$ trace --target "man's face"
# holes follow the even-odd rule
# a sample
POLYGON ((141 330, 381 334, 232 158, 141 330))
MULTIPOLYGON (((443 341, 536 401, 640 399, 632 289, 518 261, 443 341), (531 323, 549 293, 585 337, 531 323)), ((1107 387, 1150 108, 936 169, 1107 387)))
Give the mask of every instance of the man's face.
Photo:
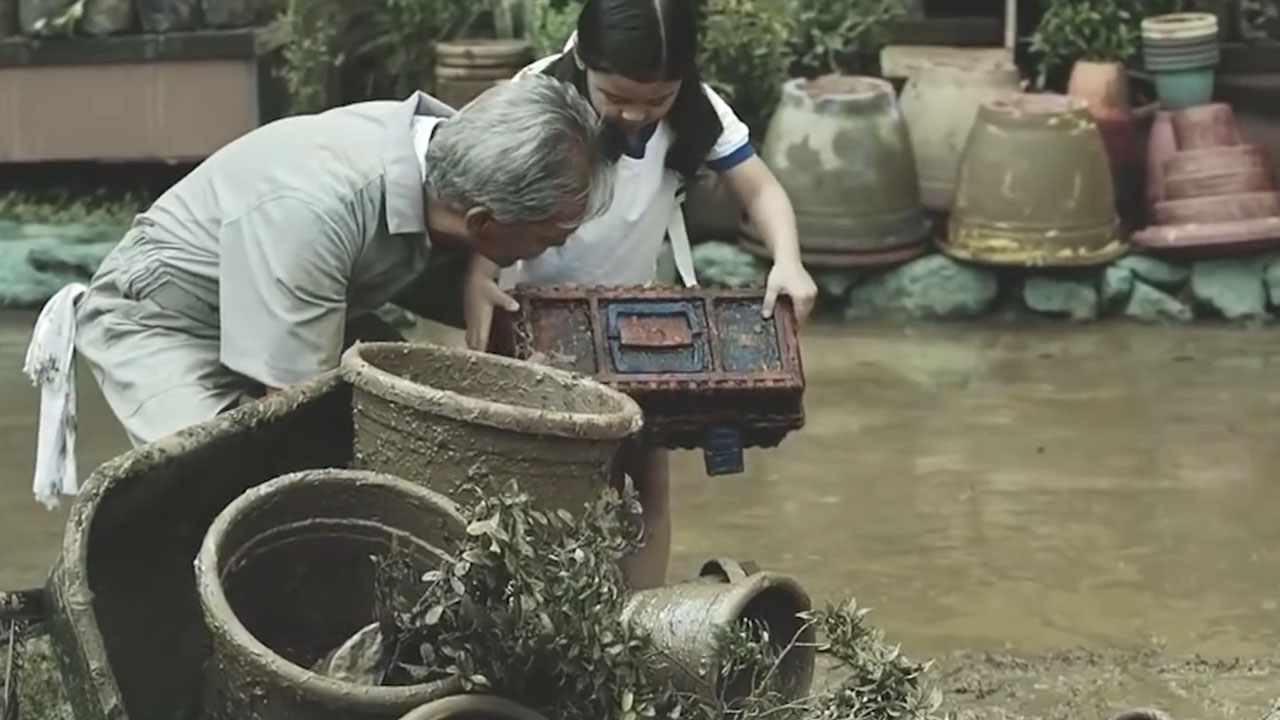
POLYGON ((578 218, 581 213, 564 213, 564 219, 556 219, 530 224, 503 224, 496 221, 484 209, 477 209, 468 214, 468 223, 470 231, 470 245, 472 249, 502 267, 507 267, 518 261, 536 257, 549 248, 563 245, 578 226, 578 222, 567 218, 578 218))

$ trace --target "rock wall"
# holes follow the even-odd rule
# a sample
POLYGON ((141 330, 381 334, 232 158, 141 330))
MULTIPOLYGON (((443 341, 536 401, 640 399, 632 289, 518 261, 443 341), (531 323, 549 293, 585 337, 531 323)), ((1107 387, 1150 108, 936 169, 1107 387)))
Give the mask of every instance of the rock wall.
MULTIPOLYGON (((1104 267, 1068 271, 991 268, 958 262, 940 254, 931 254, 890 269, 850 271, 813 271, 823 311, 857 321, 872 318, 924 320, 972 319, 997 314, 1032 314, 1083 322, 1116 316, 1147 323, 1201 320, 1266 322, 1280 309, 1280 252, 1240 257, 1184 262, 1133 254, 1104 267)), ((694 247, 695 266, 702 284, 736 287, 765 283, 768 265, 735 246, 714 241, 694 247)))

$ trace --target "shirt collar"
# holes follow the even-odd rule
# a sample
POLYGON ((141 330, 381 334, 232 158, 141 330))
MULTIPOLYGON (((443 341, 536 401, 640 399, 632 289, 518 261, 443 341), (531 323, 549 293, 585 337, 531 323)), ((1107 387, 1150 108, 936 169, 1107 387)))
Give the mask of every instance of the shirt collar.
POLYGON ((398 105, 391 114, 382 155, 386 174, 385 209, 388 232, 392 234, 416 233, 425 232, 423 165, 414 138, 414 117, 424 116, 443 119, 456 114, 455 110, 419 90, 398 105))

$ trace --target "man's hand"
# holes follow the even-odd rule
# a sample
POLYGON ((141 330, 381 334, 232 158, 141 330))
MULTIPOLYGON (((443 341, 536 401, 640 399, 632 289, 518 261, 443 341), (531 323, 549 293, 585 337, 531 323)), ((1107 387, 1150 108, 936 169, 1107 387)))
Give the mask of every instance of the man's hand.
POLYGON ((463 311, 466 329, 465 337, 468 348, 484 352, 488 346, 493 311, 496 306, 511 312, 519 310, 518 302, 501 290, 497 283, 499 269, 497 265, 477 254, 470 265, 463 289, 463 311))

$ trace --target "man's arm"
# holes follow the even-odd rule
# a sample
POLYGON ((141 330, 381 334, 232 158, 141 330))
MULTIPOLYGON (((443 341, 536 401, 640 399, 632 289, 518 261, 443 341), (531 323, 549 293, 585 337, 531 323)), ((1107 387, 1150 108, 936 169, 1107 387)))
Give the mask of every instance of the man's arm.
POLYGON ((350 221, 324 214, 310 202, 288 195, 267 199, 242 216, 224 224, 220 234, 221 361, 225 366, 262 384, 269 392, 307 379, 337 366, 341 352, 347 311, 347 286, 361 240, 350 221))

